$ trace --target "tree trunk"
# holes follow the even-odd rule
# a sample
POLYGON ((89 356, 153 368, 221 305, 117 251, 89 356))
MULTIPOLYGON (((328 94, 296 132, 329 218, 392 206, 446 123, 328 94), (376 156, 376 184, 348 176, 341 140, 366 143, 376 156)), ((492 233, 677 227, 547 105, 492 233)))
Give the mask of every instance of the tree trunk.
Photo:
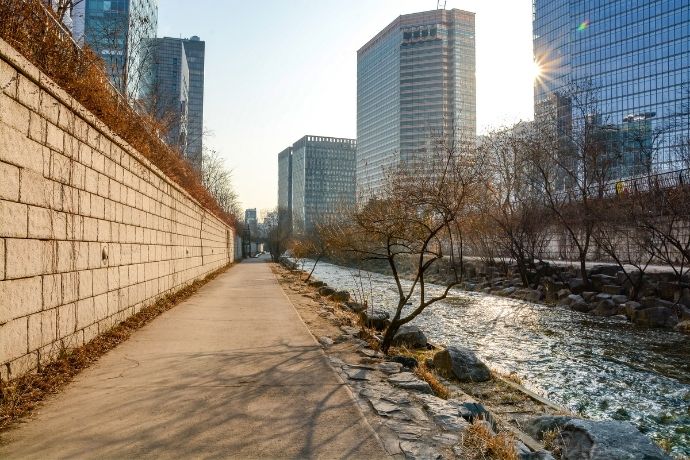
POLYGON ((394 318, 388 328, 387 328, 380 346, 380 351, 387 355, 391 345, 392 345, 392 340, 402 324, 400 321, 394 318))

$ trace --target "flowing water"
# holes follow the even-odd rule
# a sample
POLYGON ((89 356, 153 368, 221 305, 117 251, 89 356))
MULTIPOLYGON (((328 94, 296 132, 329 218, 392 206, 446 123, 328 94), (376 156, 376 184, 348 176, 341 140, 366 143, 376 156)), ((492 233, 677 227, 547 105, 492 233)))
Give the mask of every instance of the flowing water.
MULTIPOLYGON (((433 342, 445 345, 458 344, 472 349, 492 367, 503 373, 516 373, 525 385, 552 400, 588 418, 628 420, 653 439, 664 440, 672 446, 673 453, 690 455, 690 337, 673 331, 636 328, 622 318, 601 318, 574 312, 564 308, 546 306, 518 300, 459 290, 452 290, 450 297, 426 309, 413 323, 421 327, 433 342)), ((348 290, 356 297, 364 296, 373 300, 374 307, 392 312, 397 302, 397 290, 390 276, 319 263, 314 273, 316 278, 335 288, 348 290)), ((434 286, 429 290, 438 294, 440 287, 434 286)))

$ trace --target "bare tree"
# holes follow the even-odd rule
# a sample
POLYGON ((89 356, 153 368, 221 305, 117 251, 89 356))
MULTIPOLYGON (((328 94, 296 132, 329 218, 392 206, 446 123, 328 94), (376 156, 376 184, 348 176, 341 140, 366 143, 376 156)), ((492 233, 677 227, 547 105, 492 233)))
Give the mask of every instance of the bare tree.
POLYGON ((291 217, 288 209, 280 209, 270 214, 265 223, 266 231, 266 242, 272 258, 273 262, 278 262, 289 246, 291 235, 291 217))
POLYGON ((477 159, 475 148, 468 143, 440 139, 425 153, 424 160, 405 163, 389 173, 381 195, 371 200, 362 208, 353 210, 349 219, 331 227, 328 232, 329 243, 334 252, 357 258, 362 262, 373 260, 385 261, 390 268, 398 294, 398 302, 392 320, 385 333, 381 346, 382 351, 387 352, 399 327, 411 321, 429 306, 447 297, 450 290, 460 282, 461 278, 455 259, 459 226, 466 217, 476 212, 476 202, 482 182, 482 168, 477 159), (446 283, 441 292, 429 292, 426 277, 436 265, 445 259, 449 258, 454 277, 446 283), (404 267, 412 265, 411 282, 407 287, 402 280, 404 267), (413 300, 417 305, 405 308, 413 300))
POLYGON ((241 207, 232 185, 232 171, 226 167, 223 159, 218 151, 206 149, 204 157, 203 166, 201 172, 201 180, 203 185, 216 200, 222 209, 227 213, 234 217, 236 223, 241 220, 241 207))
POLYGON ((572 84, 565 95, 559 98, 561 104, 567 105, 566 109, 572 116, 566 127, 559 126, 560 106, 545 116, 535 120, 534 129, 525 139, 531 165, 543 194, 543 204, 549 211, 558 228, 565 232, 567 239, 575 247, 580 266, 580 274, 585 286, 590 286, 586 268, 586 261, 592 242, 592 237, 598 223, 597 204, 613 186, 614 170, 620 163, 621 153, 616 130, 602 120, 599 100, 590 85, 576 86, 572 84))
POLYGON ((519 124, 511 130, 506 130, 490 133, 481 147, 482 154, 487 160, 487 166, 490 176, 489 184, 486 190, 486 199, 482 201, 484 208, 482 215, 487 222, 483 225, 484 233, 491 225, 495 228, 493 244, 514 260, 520 274, 522 282, 525 287, 529 286, 528 269, 535 267, 534 259, 539 257, 545 244, 547 224, 544 219, 545 213, 539 196, 540 188, 522 137, 529 128, 530 124, 519 124))

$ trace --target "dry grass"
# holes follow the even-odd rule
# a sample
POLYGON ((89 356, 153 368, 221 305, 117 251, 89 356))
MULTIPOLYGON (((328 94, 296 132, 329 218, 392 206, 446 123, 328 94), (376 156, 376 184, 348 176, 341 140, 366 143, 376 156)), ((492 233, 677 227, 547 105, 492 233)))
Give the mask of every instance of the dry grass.
POLYGON ((463 432, 462 442, 468 457, 473 460, 519 460, 515 446, 515 440, 512 435, 502 432, 497 434, 493 433, 484 421, 476 420, 463 432))
POLYGON ((451 394, 450 390, 442 383, 438 379, 434 373, 430 370, 429 370, 424 362, 420 362, 414 372, 418 377, 425 381, 430 385, 436 396, 437 396, 443 399, 448 399, 451 394))
POLYGON ((561 428, 555 428, 550 430, 545 431, 542 435, 542 441, 546 449, 552 453, 555 458, 561 458, 563 445, 561 432, 561 428))
POLYGON ((138 113, 110 86, 104 63, 97 54, 86 47, 79 49, 71 40, 68 33, 50 15, 54 15, 51 9, 43 7, 42 0, 0 0, 0 37, 37 67, 72 97, 98 118, 115 133, 155 165, 169 178, 186 190, 205 207, 231 225, 235 225, 233 217, 222 209, 216 200, 202 185, 199 174, 182 157, 179 152, 164 143, 158 133, 165 131, 165 127, 151 116, 138 113))
POLYGON ((56 360, 41 368, 38 372, 25 375, 6 382, 0 382, 0 431, 4 431, 19 419, 32 413, 49 395, 57 393, 62 389, 80 372, 94 363, 107 352, 126 340, 136 331, 163 313, 194 294, 199 288, 229 268, 231 263, 170 295, 165 296, 152 305, 144 308, 117 325, 80 347, 69 349, 64 346, 60 349, 56 360))

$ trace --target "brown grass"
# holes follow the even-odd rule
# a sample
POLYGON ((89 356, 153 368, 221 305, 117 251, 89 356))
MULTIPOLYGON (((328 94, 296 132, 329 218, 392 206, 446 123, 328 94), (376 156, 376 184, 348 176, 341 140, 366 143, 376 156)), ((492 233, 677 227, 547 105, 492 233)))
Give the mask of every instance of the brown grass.
POLYGON ((563 445, 561 433, 561 428, 555 428, 550 430, 545 431, 542 435, 542 441, 546 449, 552 453, 555 458, 561 458, 563 445))
POLYGON ((0 37, 37 67, 65 91, 99 119, 115 133, 155 165, 169 178, 181 186, 205 207, 229 224, 235 226, 234 218, 225 211, 203 186, 198 173, 182 157, 179 152, 164 143, 157 133, 164 131, 164 126, 152 117, 138 113, 110 85, 103 60, 87 47, 80 49, 71 40, 67 31, 60 26, 58 21, 51 18, 52 10, 43 6, 41 0, 0 0, 0 37))
POLYGON ((425 381, 430 385, 436 396, 437 396, 443 399, 448 399, 451 394, 450 390, 442 383, 438 379, 434 373, 430 370, 429 370, 424 362, 420 362, 414 372, 418 377, 425 381))
POLYGON ((512 435, 502 432, 496 434, 491 431, 485 422, 477 420, 467 428, 463 434, 462 442, 469 459, 477 460, 519 460, 515 446, 515 440, 512 435))
POLYGON ((83 345, 73 349, 61 348, 56 360, 41 368, 38 372, 24 375, 5 383, 0 380, 0 431, 4 431, 21 418, 31 414, 49 395, 59 392, 80 372, 93 364, 107 352, 126 340, 136 331, 193 294, 201 287, 229 268, 231 263, 177 291, 162 298, 155 303, 139 311, 122 322, 83 345))

